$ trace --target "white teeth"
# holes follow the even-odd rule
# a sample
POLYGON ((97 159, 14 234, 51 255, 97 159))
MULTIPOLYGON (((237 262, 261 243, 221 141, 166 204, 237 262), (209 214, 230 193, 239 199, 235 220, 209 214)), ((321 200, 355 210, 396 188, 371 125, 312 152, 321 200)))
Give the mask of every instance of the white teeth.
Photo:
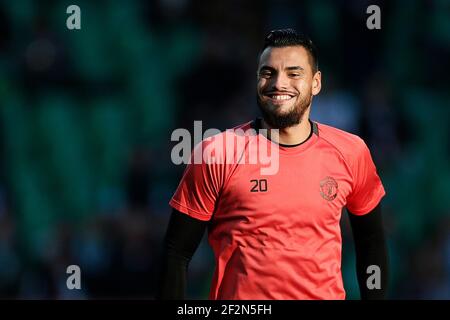
POLYGON ((272 99, 281 100, 288 100, 292 98, 291 96, 287 95, 274 95, 273 94, 272 99))

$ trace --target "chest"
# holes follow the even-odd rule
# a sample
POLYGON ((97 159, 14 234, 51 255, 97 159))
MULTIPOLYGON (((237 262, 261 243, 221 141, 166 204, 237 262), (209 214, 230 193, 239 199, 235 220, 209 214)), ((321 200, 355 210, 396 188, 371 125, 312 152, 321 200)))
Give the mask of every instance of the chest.
POLYGON ((234 172, 225 186, 218 205, 217 216, 225 215, 229 218, 233 217, 237 218, 244 217, 248 221, 256 223, 268 222, 309 225, 314 225, 320 223, 335 223, 339 221, 342 209, 346 203, 346 199, 351 191, 352 183, 351 173, 345 163, 338 155, 328 152, 293 157, 280 157, 277 174, 269 175, 261 175, 261 167, 255 164, 239 165, 234 172))

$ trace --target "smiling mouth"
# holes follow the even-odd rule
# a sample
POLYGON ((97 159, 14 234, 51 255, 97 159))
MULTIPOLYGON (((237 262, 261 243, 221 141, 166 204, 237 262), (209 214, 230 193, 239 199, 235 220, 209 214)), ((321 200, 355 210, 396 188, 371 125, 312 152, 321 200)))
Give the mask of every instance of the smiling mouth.
POLYGON ((295 95, 289 94, 284 94, 286 93, 281 94, 273 93, 268 93, 270 94, 265 94, 263 95, 271 100, 271 101, 276 102, 284 102, 289 101, 295 97, 295 95))

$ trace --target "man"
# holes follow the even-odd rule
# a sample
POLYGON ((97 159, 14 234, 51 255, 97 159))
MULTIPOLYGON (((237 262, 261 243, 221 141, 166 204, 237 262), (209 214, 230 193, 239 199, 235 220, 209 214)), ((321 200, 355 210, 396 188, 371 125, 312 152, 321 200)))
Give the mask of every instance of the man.
MULTIPOLYGON (((385 297, 387 281, 387 256, 379 203, 385 192, 366 144, 358 136, 309 120, 312 98, 320 92, 321 80, 316 51, 311 41, 299 35, 292 29, 271 31, 267 36, 259 60, 257 75, 257 101, 263 117, 242 125, 238 129, 267 129, 267 134, 251 135, 238 159, 245 159, 251 156, 252 144, 275 146, 279 156, 277 173, 262 176, 259 164, 205 161, 188 164, 179 186, 170 202, 173 209, 165 240, 164 260, 157 299, 184 299, 187 266, 206 229, 216 262, 209 299, 346 299, 341 272, 341 253, 342 243, 339 223, 343 207, 347 207, 354 237, 356 252, 357 275, 362 299, 381 299, 385 297)), ((219 134, 211 139, 206 139, 199 145, 207 147, 218 143, 223 135, 219 134)), ((225 154, 239 152, 226 146, 225 154)))

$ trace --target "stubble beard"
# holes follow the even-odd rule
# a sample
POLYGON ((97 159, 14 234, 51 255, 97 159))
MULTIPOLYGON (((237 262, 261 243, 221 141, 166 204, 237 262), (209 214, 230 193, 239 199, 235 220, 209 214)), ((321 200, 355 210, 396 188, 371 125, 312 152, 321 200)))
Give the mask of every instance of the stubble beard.
POLYGON ((308 109, 311 104, 312 94, 305 97, 300 97, 299 101, 291 107, 291 109, 287 112, 280 113, 276 110, 271 110, 268 105, 271 102, 263 102, 258 94, 257 95, 256 99, 259 108, 262 114, 264 120, 271 128, 278 129, 283 129, 291 127, 296 125, 300 123, 305 113, 308 109))

